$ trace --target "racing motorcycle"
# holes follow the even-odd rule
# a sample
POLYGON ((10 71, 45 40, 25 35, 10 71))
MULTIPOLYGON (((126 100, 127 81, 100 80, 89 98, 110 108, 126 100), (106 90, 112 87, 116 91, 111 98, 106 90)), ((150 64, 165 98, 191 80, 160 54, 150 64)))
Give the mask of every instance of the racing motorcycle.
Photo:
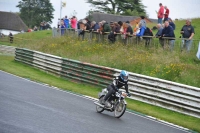
POLYGON ((102 105, 102 101, 104 97, 108 92, 107 88, 105 88, 101 90, 103 91, 98 94, 99 100, 93 103, 96 104, 96 111, 99 113, 103 112, 105 110, 112 112, 114 112, 114 116, 117 118, 119 118, 125 113, 127 102, 125 100, 126 96, 127 98, 127 93, 124 92, 119 90, 120 91, 118 91, 114 94, 112 94, 109 98, 106 103, 107 103, 106 105, 102 105))

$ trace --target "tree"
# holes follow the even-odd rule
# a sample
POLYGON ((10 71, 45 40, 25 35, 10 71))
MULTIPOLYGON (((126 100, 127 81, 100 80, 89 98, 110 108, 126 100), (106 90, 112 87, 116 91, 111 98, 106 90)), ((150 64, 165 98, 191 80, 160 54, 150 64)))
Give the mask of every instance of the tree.
POLYGON ((94 7, 101 12, 109 13, 113 14, 128 15, 135 15, 133 16, 140 15, 146 15, 145 7, 141 2, 141 0, 86 0, 87 2, 88 3, 89 3, 94 7), (135 13, 136 15, 133 14, 135 13))
POLYGON ((20 10, 20 16, 21 18, 25 23, 28 27, 32 27, 36 25, 39 26, 40 23, 44 21, 48 23, 52 23, 53 15, 54 8, 53 7, 49 0, 21 0, 17 6, 20 10))

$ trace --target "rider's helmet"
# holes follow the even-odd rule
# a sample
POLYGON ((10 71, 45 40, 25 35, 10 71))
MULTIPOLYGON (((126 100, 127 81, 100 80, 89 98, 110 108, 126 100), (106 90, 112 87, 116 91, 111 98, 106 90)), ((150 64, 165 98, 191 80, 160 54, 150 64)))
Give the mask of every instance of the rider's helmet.
POLYGON ((120 76, 122 80, 126 82, 128 79, 128 72, 124 70, 123 69, 120 73, 120 76))

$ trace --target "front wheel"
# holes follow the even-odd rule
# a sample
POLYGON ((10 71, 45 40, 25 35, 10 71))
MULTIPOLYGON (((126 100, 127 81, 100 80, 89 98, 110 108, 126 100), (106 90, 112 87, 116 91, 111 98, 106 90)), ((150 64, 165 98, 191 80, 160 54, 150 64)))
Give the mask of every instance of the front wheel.
MULTIPOLYGON (((99 113, 103 112, 104 110, 105 109, 97 105, 96 106, 96 111, 99 113)), ((98 103, 100 103, 101 104, 104 97, 102 95, 101 99, 100 97, 98 103)))
POLYGON ((121 102, 117 104, 114 111, 114 115, 116 118, 120 118, 125 112, 126 108, 126 103, 125 105, 124 101, 121 101, 121 102))

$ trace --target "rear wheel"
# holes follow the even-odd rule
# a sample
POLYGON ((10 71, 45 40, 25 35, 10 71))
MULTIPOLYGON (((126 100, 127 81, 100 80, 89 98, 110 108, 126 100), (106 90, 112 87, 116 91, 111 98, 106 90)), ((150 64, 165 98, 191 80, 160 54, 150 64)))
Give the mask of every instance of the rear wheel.
POLYGON ((116 118, 120 118, 125 112, 126 108, 126 103, 125 105, 124 101, 121 101, 121 102, 117 104, 114 111, 114 115, 116 118))
MULTIPOLYGON (((96 106, 96 111, 99 113, 103 112, 104 110, 105 109, 97 105, 96 106)), ((100 103, 101 104, 103 99, 103 95, 101 98, 100 97, 98 103, 100 103)))

